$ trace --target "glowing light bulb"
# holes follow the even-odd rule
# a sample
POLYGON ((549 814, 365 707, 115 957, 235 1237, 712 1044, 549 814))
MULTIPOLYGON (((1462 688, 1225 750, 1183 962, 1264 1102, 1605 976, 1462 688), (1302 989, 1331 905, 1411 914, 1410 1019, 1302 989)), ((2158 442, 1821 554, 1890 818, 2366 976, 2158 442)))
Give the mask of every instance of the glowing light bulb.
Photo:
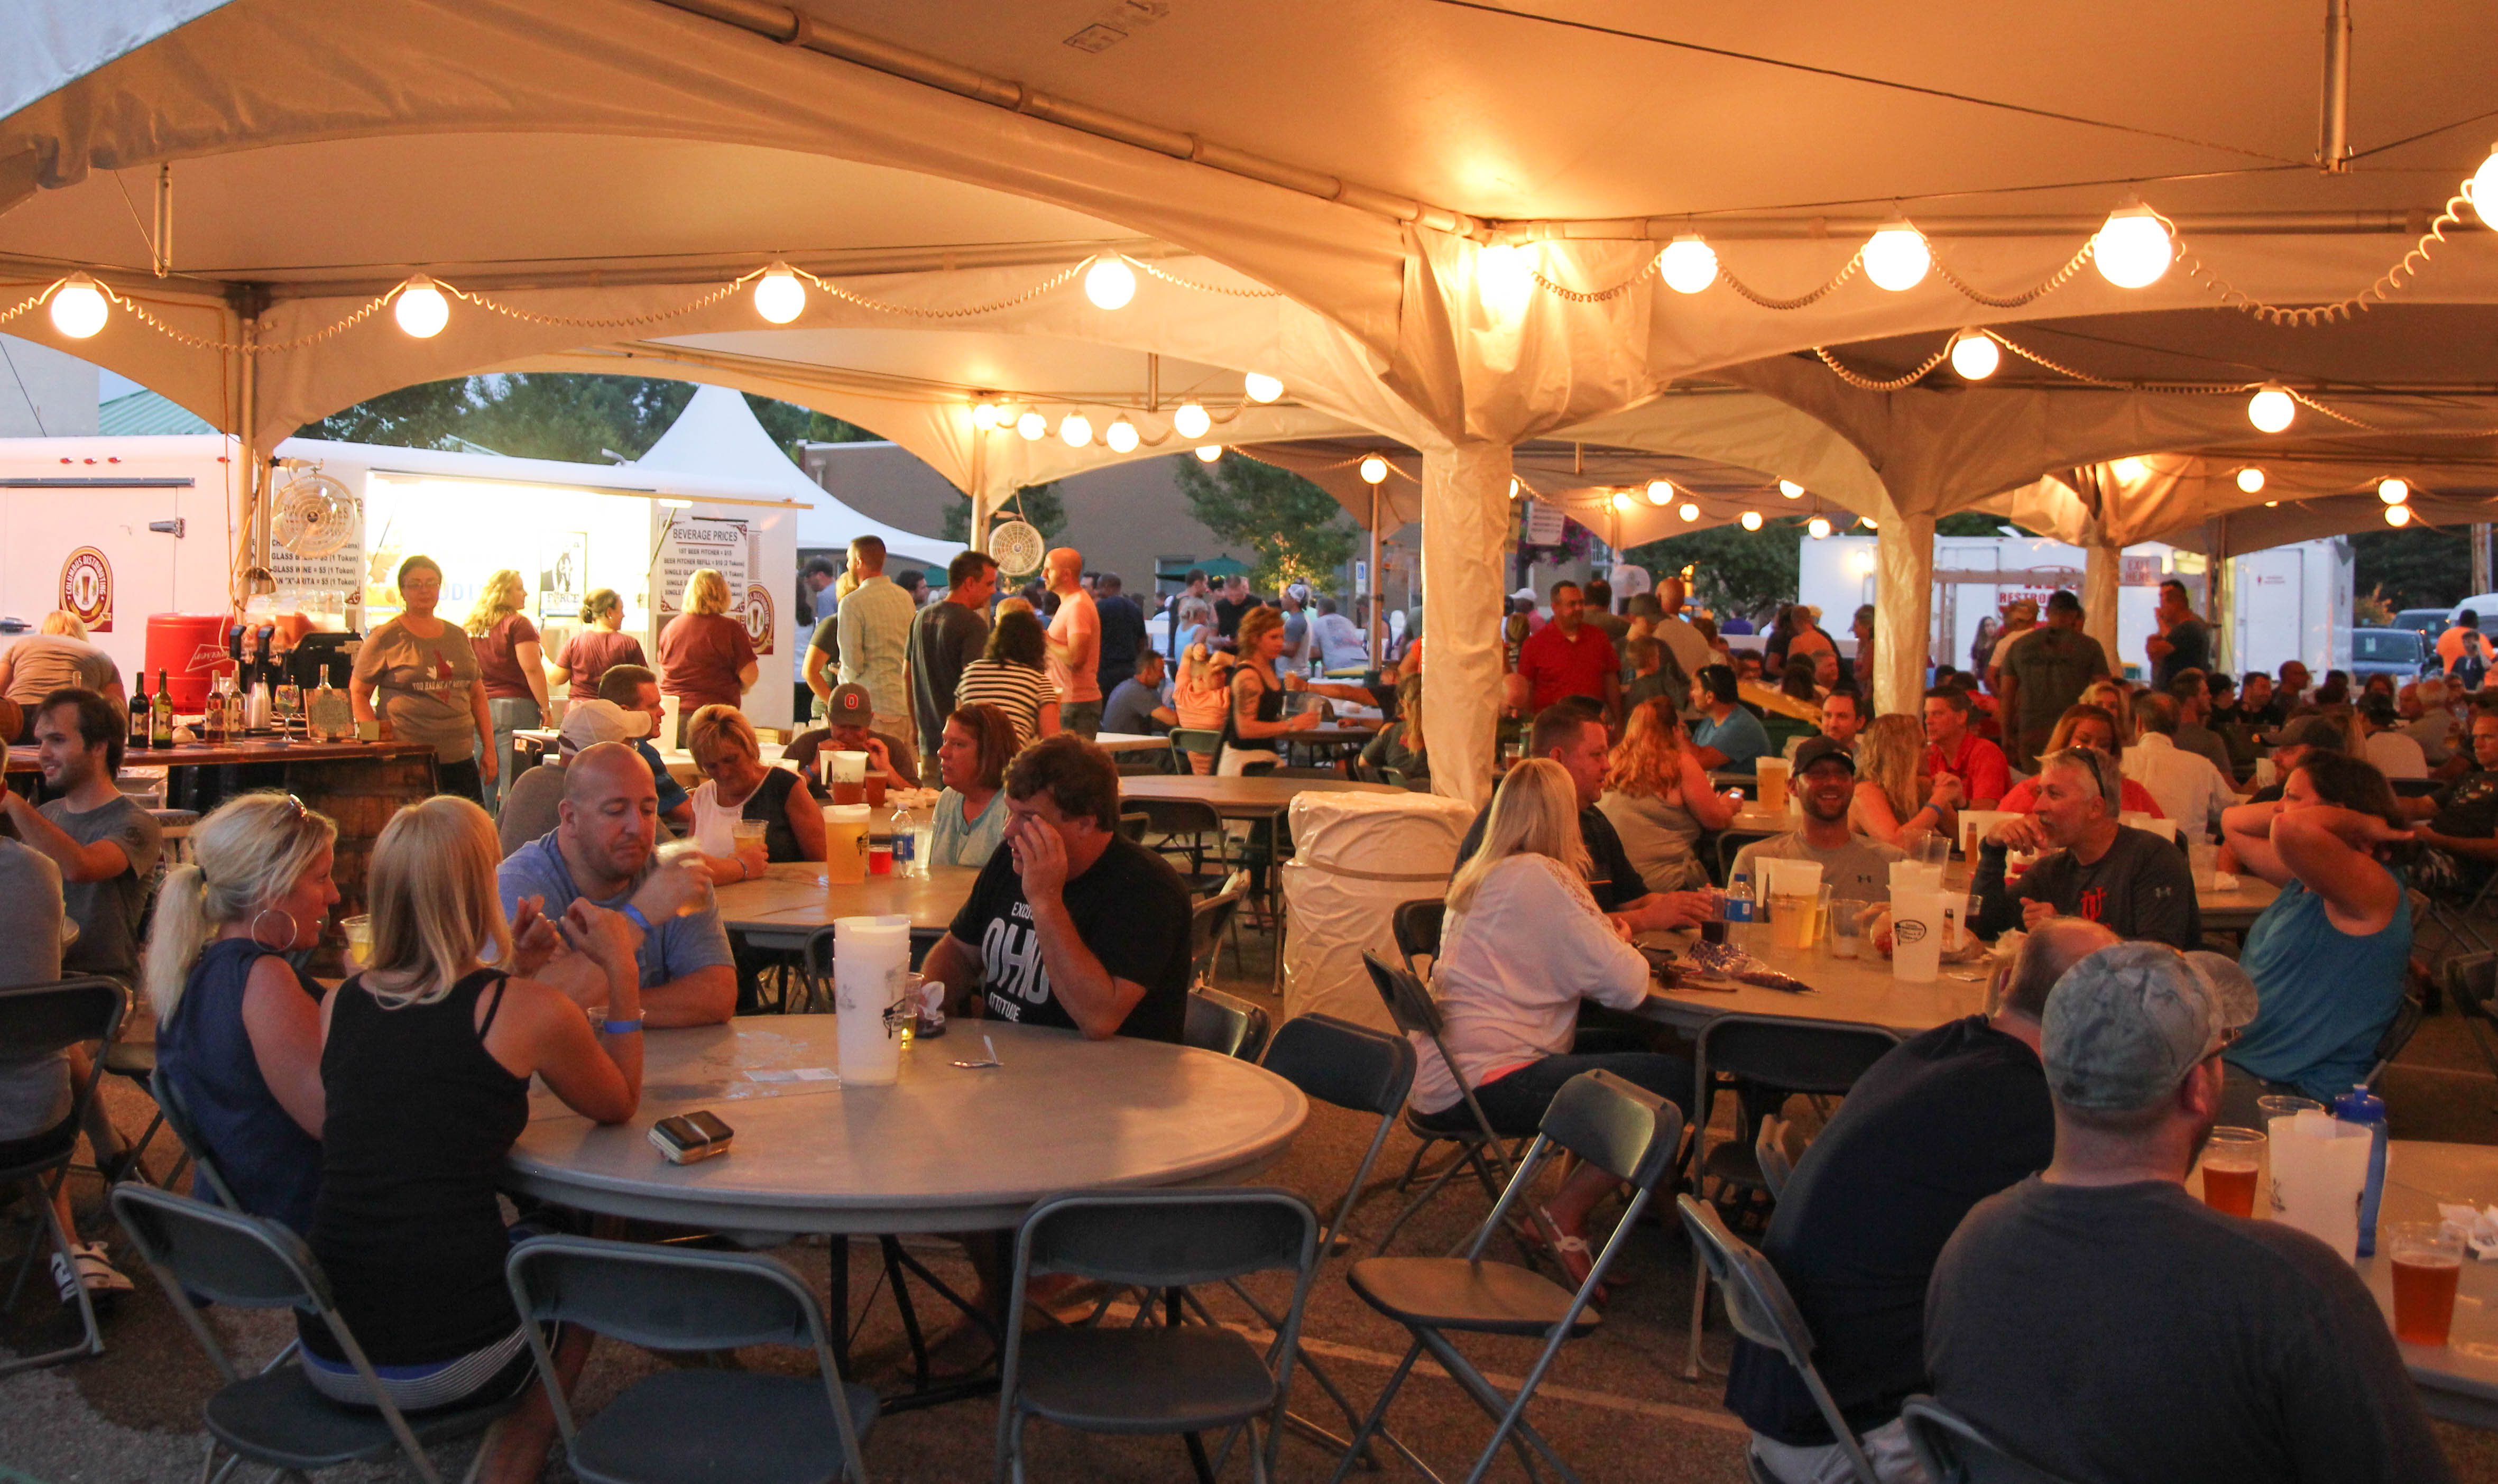
POLYGON ((2131 289, 2146 287, 2163 276, 2174 258, 2175 246, 2167 227, 2150 208, 2135 202, 2116 209, 2094 238, 2094 263, 2103 277, 2116 286, 2131 289))
POLYGON ((2413 518, 2413 513, 2408 505, 2396 504, 2387 506, 2384 513, 2386 524, 2390 527, 2399 528, 2407 526, 2413 518))
POLYGON ((449 309, 447 299, 429 277, 420 274, 410 278, 402 287, 394 304, 394 318, 403 332, 416 339, 430 339, 438 334, 447 324, 449 309))
POLYGON ((1201 462, 1211 464, 1220 460, 1225 452, 1222 444, 1209 444, 1196 447, 1193 452, 1201 462))
POLYGON ((2141 479, 2149 471, 2149 466, 2141 458, 2129 456, 2115 461, 2111 467, 2113 471, 2120 480, 2130 483, 2141 479))
POLYGON ((1374 485, 1382 483, 1388 475, 1389 466, 1385 459, 1375 454, 1362 458, 1358 468, 1359 476, 1366 483, 1374 485))
POLYGON ((2295 415, 2295 403, 2287 390, 2276 383, 2268 383, 2252 396, 2248 404, 2248 415, 2251 422, 2258 431, 2270 434, 2280 433, 2290 427, 2295 415))
POLYGON ((1017 420, 1015 425, 1017 433, 1027 440, 1038 440, 1044 436, 1048 431, 1046 418, 1036 410, 1026 410, 1017 420))
POLYGON ((2493 144, 2490 153, 2467 183, 2467 189, 2485 225, 2498 229, 2498 144, 2493 144), (2489 203, 2485 210, 2482 203, 2489 203))
POLYGON ((1633 497, 1627 492, 1616 492, 1611 498, 1610 503, 1616 512, 1627 512, 1634 507, 1633 497))
POLYGON ((1878 530, 1878 525, 1874 518, 1859 516, 1857 521, 1866 529, 1870 531, 1878 530))
POLYGON ((1851 554, 1848 566, 1859 576, 1869 575, 1874 571, 1876 565, 1875 558, 1871 551, 1860 549, 1851 554))
POLYGON ((2265 486, 2266 476, 2261 468, 2255 467, 2246 467, 2236 471, 2235 482, 2241 492, 2252 495, 2261 492, 2265 486))
POLYGON ((1687 523, 1696 522, 1700 515, 1700 507, 1694 502, 1686 501, 1679 507, 1678 513, 1681 519, 1687 523))
POLYGON ((102 329, 109 315, 109 304, 96 280, 83 273, 70 276, 53 294, 48 312, 55 330, 65 337, 81 339, 92 337, 102 329))
POLYGON ((1739 518, 1744 529, 1748 532, 1757 532, 1762 528, 1764 521, 1762 514, 1755 510, 1745 510, 1739 518))
POLYGON ((1107 310, 1121 309, 1133 300, 1137 286, 1136 274, 1124 261, 1114 255, 1096 258, 1084 276, 1084 291, 1089 301, 1098 307, 1107 310))
POLYGON ((1533 265, 1527 249, 1513 244, 1493 244, 1481 249, 1477 254, 1476 276, 1478 292, 1488 306, 1505 313, 1513 313, 1522 306, 1533 285, 1533 265))
POLYGON ((1079 448, 1088 446, 1094 438, 1094 430, 1090 421, 1079 412, 1071 412, 1061 419, 1058 431, 1060 438, 1071 447, 1079 448))
POLYGON ((1650 481, 1646 487, 1645 496, 1650 504, 1662 507, 1672 500, 1674 495, 1674 488, 1669 481, 1659 478, 1650 481))
POLYGON ((1968 330, 1958 334, 1950 343, 1949 358, 1953 371, 1967 380, 1983 380, 1993 375, 2001 366, 2001 352, 1996 340, 1983 331, 1968 330))
POLYGON ((2263 501, 2265 508, 2277 508, 2281 502, 2277 500, 2263 501))
POLYGON ((1808 523, 1808 532, 1811 538, 1818 540, 1828 537, 1832 531, 1832 524, 1826 517, 1815 515, 1808 523))
POLYGON ((971 415, 976 427, 983 431, 991 431, 998 427, 1000 419, 1000 407, 985 400, 973 404, 971 415))
POLYGON ((1193 401, 1182 403, 1172 414, 1172 428, 1181 437, 1193 439, 1202 437, 1211 426, 1210 416, 1202 405, 1193 401))
POLYGON ((1805 486, 1782 477, 1777 484, 1778 491, 1783 498, 1790 500, 1801 498, 1806 492, 1805 486))
POLYGON ((2388 506, 2402 506, 2408 500, 2412 491, 2407 481, 2398 477, 2388 477, 2380 481, 2377 490, 2380 500, 2388 506))
POLYGON ((1271 403, 1283 397, 1284 385, 1278 378, 1259 372, 1252 371, 1244 374, 1243 381, 1244 393, 1250 401, 1260 403, 1271 403))
POLYGON ((1521 482, 1514 476, 1509 479, 1508 492, 1508 498, 1514 500, 1519 497, 1521 490, 1521 482))
POLYGON ((1919 284, 1932 267, 1932 252, 1925 237, 1902 216, 1880 227, 1868 241, 1863 250, 1863 264, 1868 276, 1878 286, 1891 292, 1904 292, 1919 284))
POLYGON ((774 263, 757 281, 753 293, 753 305, 758 315, 773 324, 787 324, 804 311, 807 296, 805 286, 785 265, 774 263))
POLYGON ((1669 286, 1677 292, 1688 295, 1702 292, 1715 281, 1719 270, 1718 259, 1713 248, 1698 235, 1687 234, 1677 237, 1660 255, 1658 262, 1661 275, 1669 286))
POLYGON ((1113 451, 1124 453, 1132 452, 1140 445, 1140 436, 1135 425, 1123 414, 1115 418, 1105 431, 1104 441, 1113 451))

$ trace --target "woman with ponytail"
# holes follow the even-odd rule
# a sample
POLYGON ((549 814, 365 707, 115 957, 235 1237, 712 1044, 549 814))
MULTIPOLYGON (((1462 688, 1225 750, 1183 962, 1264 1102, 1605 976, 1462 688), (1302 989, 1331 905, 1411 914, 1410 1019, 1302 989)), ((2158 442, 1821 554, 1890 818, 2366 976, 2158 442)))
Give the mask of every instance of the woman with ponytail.
POLYGON ((173 866, 160 889, 144 967, 144 984, 157 1016, 157 1077, 171 1078, 214 1163, 243 1209, 308 1235, 319 1186, 325 1101, 320 1075, 322 1033, 320 992, 298 975, 288 955, 316 947, 337 891, 332 880, 336 824, 287 793, 254 792, 233 798, 208 815, 191 834, 195 862, 173 866))

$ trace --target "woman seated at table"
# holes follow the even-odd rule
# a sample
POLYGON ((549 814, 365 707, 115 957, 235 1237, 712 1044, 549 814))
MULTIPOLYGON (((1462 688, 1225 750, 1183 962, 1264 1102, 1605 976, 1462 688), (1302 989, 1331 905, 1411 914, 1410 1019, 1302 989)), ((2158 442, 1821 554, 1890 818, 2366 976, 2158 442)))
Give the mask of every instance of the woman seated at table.
POLYGON ((2112 719, 2117 732, 2116 745, 2119 751, 2133 744, 2136 739, 2130 691, 2121 682, 2105 678, 2090 682, 2080 694, 2076 704, 2097 707, 2112 719))
POLYGON ((1961 780, 1948 774, 1933 779, 1929 790, 1917 772, 1928 743, 1918 719, 1897 714, 1878 717, 1864 731, 1859 746, 1859 776, 1849 813, 1850 827, 1857 832, 1906 850, 1906 840, 1929 829, 1948 836, 1954 831, 1956 809, 1963 796, 1961 780))
MULTIPOLYGON (((2121 758, 2115 719, 2102 707, 2085 703, 2069 707, 2059 719, 2041 758, 2071 748, 2090 748, 2113 758, 2121 758)), ((2123 779, 2121 810, 2139 813, 2165 819, 2155 798, 2135 779, 2123 779)), ((2018 783, 1997 806, 2001 811, 2025 814, 2034 812, 2038 797, 2038 784, 2035 778, 2018 783)))
MULTIPOLYGON (((1220 732, 1229 711, 1232 655, 1211 649, 1201 639, 1187 646, 1172 690, 1172 704, 1182 728, 1220 732)), ((1215 763, 1211 754, 1194 753, 1188 755, 1194 771, 1200 775, 1211 774, 1215 763)))
POLYGON ((1615 750, 1597 807, 1612 824, 1649 890, 1662 892, 1706 887, 1709 877, 1694 849, 1702 834, 1724 829, 1741 808, 1740 799, 1717 793, 1688 742, 1681 718, 1669 701, 1655 700, 1633 709, 1621 744, 1615 750))
POLYGON ((966 666, 958 680, 954 700, 955 706, 991 705, 1002 709, 1014 724, 1017 747, 1060 731, 1060 701, 1045 669, 1047 631, 1027 604, 1018 611, 1001 603, 981 658, 966 666))
POLYGON ((1009 815, 1002 784, 1007 764, 1017 749, 1013 722, 1003 710, 993 705, 959 706, 946 720, 938 756, 944 789, 937 802, 931 841, 931 864, 977 868, 984 865, 1001 841, 1009 815))
MULTIPOLYGON (((1426 1038, 1416 1037, 1419 1062, 1410 1103, 1420 1122, 1437 1131, 1469 1132, 1476 1128, 1456 1078, 1462 1076, 1495 1132, 1509 1138, 1531 1135, 1560 1085, 1582 1072, 1602 1068, 1680 1105, 1689 1097, 1693 1068, 1681 1057, 1648 1051, 1579 1054, 1572 1050, 1582 999, 1627 1011, 1642 1004, 1651 979, 1647 961, 1610 923, 1584 884, 1588 859, 1579 827, 1575 788, 1559 762, 1534 758, 1511 768, 1494 796, 1482 843, 1451 882, 1434 981, 1456 1074, 1426 1038)), ((1617 1183, 1612 1174, 1584 1165, 1568 1178, 1544 1211, 1561 1236, 1560 1253, 1574 1274, 1584 1276, 1590 1261, 1585 1238, 1589 1209, 1617 1183)))
MULTIPOLYGON (((1395 768, 1409 785, 1420 784, 1428 778, 1428 759, 1422 723, 1422 675, 1417 667, 1398 680, 1395 692, 1395 720, 1386 723, 1361 752, 1361 761, 1371 768, 1395 768)), ((1415 654, 1419 659, 1419 640, 1415 654)))
MULTIPOLYGON (((625 1123, 638 1110, 644 1060, 633 933, 623 917, 576 899, 563 916, 564 952, 587 954, 604 973, 606 1008, 596 1025, 557 986, 482 964, 486 957, 528 976, 557 952, 556 932, 527 913, 517 939, 496 896, 497 839, 492 820, 470 800, 439 795, 400 812, 374 844, 368 870, 372 941, 368 965, 328 996, 321 1068, 324 1103, 322 1181, 310 1240, 341 1314, 397 1405, 410 1411, 523 1395, 480 1476, 499 1482, 537 1478, 555 1427, 502 1274, 509 1245, 527 1231, 506 1229, 496 1203, 510 1150, 529 1123, 531 1077, 538 1077, 566 1108, 603 1124, 625 1123)), ((368 1404, 367 1390, 319 1318, 299 1316, 306 1380, 330 1399, 351 1406, 368 1404)), ((567 1388, 588 1357, 590 1335, 566 1332, 557 1342, 558 1368, 567 1388)))
POLYGON ((1235 640, 1240 658, 1233 670, 1230 697, 1216 767, 1217 775, 1231 777, 1272 767, 1281 761, 1276 742, 1287 734, 1315 728, 1322 719, 1315 709, 1288 717, 1283 714, 1286 692, 1303 689, 1297 677, 1278 680, 1274 668, 1284 643, 1282 614, 1271 608, 1255 608, 1242 617, 1235 640))
POLYGON ((827 848, 821 802, 805 777, 793 769, 767 765, 760 760, 758 736, 741 711, 724 705, 708 705, 695 712, 688 729, 689 750, 706 780, 690 793, 695 824, 693 838, 712 866, 716 885, 761 876, 764 861, 823 861, 827 848), (740 821, 759 823, 765 825, 761 861, 737 849, 734 826, 740 821))
POLYGON ((321 1076, 321 989, 301 978, 286 955, 317 946, 337 891, 332 879, 336 823, 284 793, 253 792, 234 797, 210 813, 190 835, 194 863, 175 864, 157 893, 144 983, 156 1014, 157 1072, 178 1093, 214 1166, 245 1211, 278 1221, 300 1235, 310 1232, 320 1178, 325 1103, 321 1076))

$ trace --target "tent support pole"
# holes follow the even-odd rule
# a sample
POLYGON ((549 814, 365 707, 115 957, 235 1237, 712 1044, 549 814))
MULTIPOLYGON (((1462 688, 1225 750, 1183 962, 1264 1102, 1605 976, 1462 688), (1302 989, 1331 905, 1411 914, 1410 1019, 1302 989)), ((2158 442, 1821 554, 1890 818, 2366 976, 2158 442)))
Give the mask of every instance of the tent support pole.
POLYGON ((2118 649, 2122 553, 2095 523, 2085 540, 2086 566, 2082 598, 2085 617, 2085 631, 2099 642, 2113 673, 2122 677, 2126 662, 2118 649))
POLYGON ((2471 526, 2471 586, 2474 593, 2493 591, 2493 569, 2492 558, 2492 524, 2484 522, 2471 526))
POLYGON ((1479 806, 1489 796, 1502 681, 1500 621, 1503 605, 1504 534, 1513 516, 1507 494, 1514 451, 1504 443, 1469 442, 1423 448, 1422 570, 1424 586, 1424 632, 1429 636, 1431 662, 1425 672, 1422 716, 1433 792, 1479 806))
POLYGON ((1934 594, 1935 517, 1930 513, 1905 514, 1887 500, 1876 530, 1877 566, 1875 632, 1875 713, 1920 715, 1931 635, 1934 594))
POLYGON ((2235 639, 2235 585, 2232 579, 2227 515, 2224 513, 2207 523, 2205 546, 2207 555, 2206 598, 2207 617, 2213 629, 2212 656, 2216 670, 2225 673, 2237 669, 2235 639))
POLYGON ((1380 500, 1379 485, 1370 486, 1368 578, 1368 634, 1371 663, 1375 668, 1382 663, 1384 656, 1383 635, 1384 582, 1381 568, 1380 500))

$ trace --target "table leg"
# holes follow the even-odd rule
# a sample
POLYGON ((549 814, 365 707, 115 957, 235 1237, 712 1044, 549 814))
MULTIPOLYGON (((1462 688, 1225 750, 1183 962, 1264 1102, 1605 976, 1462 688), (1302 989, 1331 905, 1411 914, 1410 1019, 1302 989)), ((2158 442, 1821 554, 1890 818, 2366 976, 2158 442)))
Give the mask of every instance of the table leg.
POLYGON ((850 1320, 849 1312, 849 1239, 847 1235, 835 1235, 829 1240, 827 1313, 832 1352, 841 1374, 847 1379, 850 1373, 850 1320))

